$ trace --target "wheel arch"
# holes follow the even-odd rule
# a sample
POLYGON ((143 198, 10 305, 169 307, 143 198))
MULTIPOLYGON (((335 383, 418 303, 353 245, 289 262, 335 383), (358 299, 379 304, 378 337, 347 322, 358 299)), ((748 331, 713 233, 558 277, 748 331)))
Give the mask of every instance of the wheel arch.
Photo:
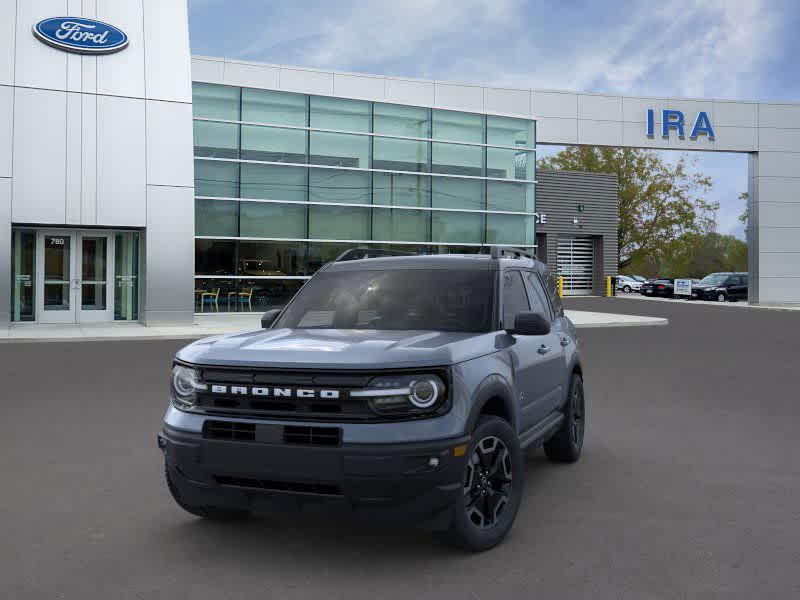
POLYGON ((491 415, 500 417, 508 421, 512 428, 517 432, 518 415, 515 407, 513 390, 508 381, 500 375, 494 374, 487 377, 482 381, 474 392, 465 433, 471 433, 475 428, 481 415, 491 415))

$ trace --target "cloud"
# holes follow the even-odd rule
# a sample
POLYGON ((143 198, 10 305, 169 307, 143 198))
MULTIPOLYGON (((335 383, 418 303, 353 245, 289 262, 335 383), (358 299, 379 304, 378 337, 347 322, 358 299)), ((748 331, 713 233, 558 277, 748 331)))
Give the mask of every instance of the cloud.
POLYGON ((601 3, 525 2, 521 0, 416 0, 380 2, 353 1, 341 2, 279 4, 255 37, 241 40, 240 58, 306 66, 514 86, 661 95, 751 97, 752 81, 765 61, 775 54, 782 22, 780 13, 768 0, 683 0, 662 4, 642 0, 611 8, 601 3))

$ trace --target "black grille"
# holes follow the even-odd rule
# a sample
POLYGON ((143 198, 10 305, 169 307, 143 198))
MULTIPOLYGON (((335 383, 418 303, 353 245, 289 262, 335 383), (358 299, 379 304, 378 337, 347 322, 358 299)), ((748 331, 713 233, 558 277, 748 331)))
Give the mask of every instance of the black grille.
POLYGON ((211 439, 236 440, 245 441, 255 441, 256 437, 256 424, 234 422, 218 421, 209 421, 204 422, 203 431, 203 437, 211 439))
POLYGON ((293 426, 285 426, 283 438, 286 444, 291 444, 321 446, 339 446, 341 442, 341 429, 329 427, 293 426))
POLYGON ((218 484, 226 486, 261 490, 275 492, 332 496, 337 496, 341 495, 341 491, 339 487, 331 484, 300 482, 292 482, 268 480, 218 475, 214 477, 218 484))

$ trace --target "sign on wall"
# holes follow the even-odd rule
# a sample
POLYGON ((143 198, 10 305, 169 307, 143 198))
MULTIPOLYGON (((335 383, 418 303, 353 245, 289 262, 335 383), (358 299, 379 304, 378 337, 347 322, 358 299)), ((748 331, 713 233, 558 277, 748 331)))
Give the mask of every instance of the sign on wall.
MULTIPOLYGON (((669 139, 671 131, 675 131, 680 139, 685 139, 689 125, 683 112, 678 110, 665 109, 661 111, 661 136, 665 139, 669 139)), ((715 134, 708 114, 704 111, 699 111, 694 120, 689 135, 689 139, 696 140, 703 134, 710 140, 715 140, 715 134)), ((647 136, 651 138, 655 136, 655 110, 651 108, 647 110, 647 136)))
POLYGON ((121 30, 113 25, 92 19, 77 17, 52 17, 40 21, 33 26, 33 33, 40 41, 58 49, 69 52, 85 54, 108 54, 122 50, 128 45, 128 36, 121 30))

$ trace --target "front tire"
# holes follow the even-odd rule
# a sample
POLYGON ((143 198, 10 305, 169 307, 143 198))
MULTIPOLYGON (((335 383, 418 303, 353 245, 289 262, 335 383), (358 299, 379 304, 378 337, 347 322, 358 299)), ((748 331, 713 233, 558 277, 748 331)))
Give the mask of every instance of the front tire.
POLYGON ((513 525, 521 500, 524 483, 524 460, 517 435, 507 421, 495 416, 482 416, 473 432, 467 455, 463 483, 463 493, 458 495, 455 503, 453 518, 446 537, 453 544, 468 551, 477 552, 488 550, 502 541, 513 525))
POLYGON ((574 372, 571 379, 568 398, 564 410, 564 420, 559 430, 544 445, 545 454, 551 461, 567 463, 576 462, 579 458, 582 450, 585 428, 585 402, 582 376, 574 372))
POLYGON ((631 293, 632 290, 630 286, 629 285, 625 285, 623 288, 623 291, 626 293, 631 293))
POLYGON ((195 516, 211 520, 222 521, 229 521, 244 520, 250 516, 249 511, 245 510, 228 509, 214 506, 198 506, 190 504, 181 496, 180 492, 172 479, 169 469, 165 465, 165 475, 167 486, 175 502, 185 511, 195 516))

